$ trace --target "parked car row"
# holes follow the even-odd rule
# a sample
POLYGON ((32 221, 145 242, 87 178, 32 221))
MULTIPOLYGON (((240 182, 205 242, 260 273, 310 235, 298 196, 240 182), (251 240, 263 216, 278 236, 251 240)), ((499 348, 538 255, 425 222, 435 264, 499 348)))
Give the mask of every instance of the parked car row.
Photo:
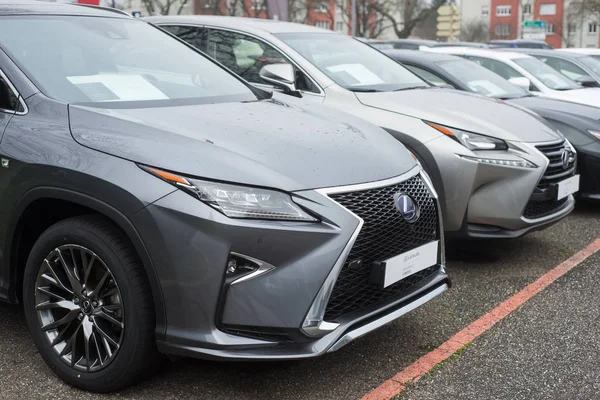
MULTIPOLYGON (((161 360, 160 354, 226 360, 266 360, 301 359, 328 354, 439 296, 450 287, 444 256, 444 234, 461 238, 514 238, 557 222, 573 210, 579 185, 576 149, 551 122, 531 110, 535 107, 566 124, 568 119, 532 102, 530 109, 518 102, 524 91, 511 85, 506 101, 479 95, 472 81, 463 91, 449 89, 453 80, 437 85, 434 79, 351 37, 305 25, 230 17, 153 17, 143 21, 114 10, 76 5, 7 1, 0 4, 0 111, 1 205, 0 299, 23 305, 30 333, 43 359, 66 383, 98 392, 118 390, 152 373, 161 360)), ((568 126, 578 129, 589 121, 582 118, 568 126)))

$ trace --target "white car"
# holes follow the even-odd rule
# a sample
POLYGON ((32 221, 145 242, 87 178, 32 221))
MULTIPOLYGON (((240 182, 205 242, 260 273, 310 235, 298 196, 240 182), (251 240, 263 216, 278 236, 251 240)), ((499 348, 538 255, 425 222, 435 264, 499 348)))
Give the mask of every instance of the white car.
POLYGON ((528 90, 533 94, 571 102, 600 107, 600 88, 585 88, 566 77, 541 61, 528 55, 515 52, 499 51, 461 47, 429 48, 425 51, 457 55, 470 60, 494 72, 515 84, 528 90))
POLYGON ((588 55, 596 59, 600 60, 600 49, 596 48, 562 48, 564 49, 560 49, 560 51, 564 51, 588 55))

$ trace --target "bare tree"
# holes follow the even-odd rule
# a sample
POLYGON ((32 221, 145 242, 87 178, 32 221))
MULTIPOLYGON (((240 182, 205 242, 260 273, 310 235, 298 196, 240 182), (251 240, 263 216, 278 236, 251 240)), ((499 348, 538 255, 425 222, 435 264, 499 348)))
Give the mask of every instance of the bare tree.
MULTIPOLYGON (((356 25, 357 23, 356 35, 359 37, 376 38, 384 31, 384 17, 376 11, 375 5, 377 1, 386 1, 384 0, 356 0, 357 10, 356 25)), ((335 8, 340 11, 341 18, 344 24, 347 28, 351 28, 352 14, 352 0, 335 0, 334 2, 335 8)), ((335 20, 335 14, 336 10, 328 10, 331 23, 335 20)), ((326 0, 316 0, 319 1, 328 1, 326 0)))
POLYGON ((173 10, 175 14, 179 15, 182 11, 188 0, 142 0, 142 4, 143 4, 146 10, 149 15, 171 15, 173 10))
POLYGON ((568 12, 569 16, 575 19, 583 17, 587 20, 600 21, 600 0, 578 0, 572 1, 569 5, 568 12))
POLYGON ((389 1, 383 0, 377 0, 373 3, 373 7, 377 13, 382 15, 386 21, 391 27, 398 38, 405 38, 409 36, 417 24, 425 20, 432 14, 436 13, 439 8, 448 2, 447 0, 393 0, 389 1))
POLYGON ((481 19, 472 19, 464 23, 461 27, 460 40, 468 42, 476 42, 485 43, 488 41, 489 31, 488 23, 481 19))

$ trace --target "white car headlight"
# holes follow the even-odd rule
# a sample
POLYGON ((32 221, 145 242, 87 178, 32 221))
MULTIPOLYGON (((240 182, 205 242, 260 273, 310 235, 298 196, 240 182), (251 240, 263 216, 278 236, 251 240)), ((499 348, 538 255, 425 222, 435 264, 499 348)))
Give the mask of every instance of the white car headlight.
POLYGON ((318 220, 306 212, 298 205, 294 203, 290 195, 279 191, 260 188, 249 187, 215 182, 203 181, 174 174, 151 167, 141 167, 146 171, 174 185, 189 194, 195 197, 231 218, 297 221, 313 222, 318 220))
POLYGON ((508 146, 505 141, 496 138, 462 130, 456 128, 452 128, 425 121, 426 124, 444 134, 450 137, 469 149, 470 150, 507 150, 508 146))

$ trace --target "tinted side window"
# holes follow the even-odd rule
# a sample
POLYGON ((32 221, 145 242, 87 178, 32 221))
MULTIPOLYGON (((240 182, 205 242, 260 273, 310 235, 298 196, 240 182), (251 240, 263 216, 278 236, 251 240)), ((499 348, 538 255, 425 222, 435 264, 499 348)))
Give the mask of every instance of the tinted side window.
MULTIPOLYGON (((252 83, 263 83, 259 75, 260 70, 266 65, 275 64, 290 64, 286 57, 280 52, 268 44, 256 38, 235 32, 217 30, 215 29, 210 29, 203 35, 203 39, 206 43, 206 53, 210 56, 248 81, 252 83)), ((313 92, 319 93, 318 88, 301 71, 296 70, 296 85, 298 90, 313 92)))
POLYGON ((13 112, 16 111, 20 112, 24 111, 19 101, 18 97, 15 93, 11 88, 5 79, 0 74, 0 110, 5 111, 9 111, 13 112))
POLYGON ((202 47, 202 42, 199 34, 199 30, 197 27, 189 26, 164 26, 164 25, 160 27, 166 30, 195 47, 202 51, 205 51, 202 47))

